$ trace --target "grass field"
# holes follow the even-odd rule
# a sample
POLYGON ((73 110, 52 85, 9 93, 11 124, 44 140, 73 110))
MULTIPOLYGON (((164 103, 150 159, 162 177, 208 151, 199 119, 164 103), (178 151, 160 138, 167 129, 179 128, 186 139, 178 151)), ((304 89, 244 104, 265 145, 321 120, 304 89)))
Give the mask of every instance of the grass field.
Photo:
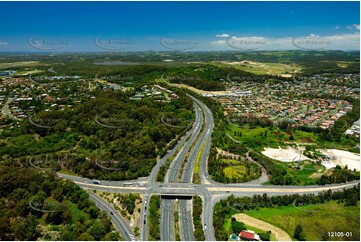
POLYGON ((285 75, 290 76, 294 73, 295 73, 299 72, 302 68, 300 66, 296 65, 290 65, 278 63, 267 63, 257 62, 245 61, 241 63, 229 63, 215 64, 222 67, 229 66, 227 67, 231 66, 244 71, 250 72, 250 73, 262 75, 262 74, 277 75, 285 75))
POLYGON ((323 234, 328 234, 328 232, 352 232, 352 236, 346 237, 347 236, 339 237, 330 237, 329 240, 354 240, 358 241, 360 237, 360 209, 359 205, 356 207, 345 207, 343 203, 338 204, 335 200, 324 204, 314 205, 309 205, 298 208, 291 205, 289 206, 284 206, 276 208, 262 208, 256 211, 246 212, 249 216, 262 220, 282 229, 288 233, 292 237, 297 224, 300 224, 303 228, 307 240, 321 240, 323 234), (314 212, 308 212, 310 211, 316 211, 314 212))
MULTIPOLYGON (((250 226, 246 224, 246 226, 247 230, 251 230, 255 232, 256 234, 260 233, 264 233, 268 231, 265 231, 258 228, 250 226)), ((270 239, 270 241, 277 241, 275 235, 273 234, 271 234, 270 239)))
POLYGON ((318 137, 314 133, 297 130, 291 132, 285 132, 278 128, 271 129, 267 127, 258 127, 252 128, 244 127, 240 128, 233 124, 228 124, 227 128, 227 132, 235 139, 252 147, 260 146, 262 147, 266 146, 271 147, 278 148, 278 146, 286 142, 312 144, 316 144, 318 137), (243 134, 240 136, 235 136, 235 133, 237 133, 240 132, 243 134))
POLYGON ((17 67, 22 67, 26 66, 28 67, 42 65, 46 65, 38 61, 20 61, 18 62, 2 63, 0 63, 0 69, 5 69, 17 67))
POLYGON ((251 174, 247 175, 248 169, 245 164, 241 161, 236 160, 232 159, 222 159, 220 160, 224 163, 228 163, 230 166, 224 168, 223 171, 226 177, 230 178, 230 179, 234 178, 238 178, 240 179, 250 177, 254 177, 251 179, 256 179, 260 174, 260 170, 258 166, 252 163, 250 165, 250 173, 251 174))
POLYGON ((226 132, 238 141, 239 141, 251 148, 261 148, 266 147, 277 148, 280 146, 288 145, 294 143, 302 145, 315 145, 319 149, 336 149, 347 150, 351 152, 359 153, 359 150, 355 148, 358 144, 358 141, 341 137, 341 142, 331 142, 325 141, 320 139, 318 135, 312 132, 308 132, 300 130, 294 130, 290 132, 285 132, 278 128, 274 128, 272 129, 268 127, 263 128, 263 127, 248 128, 247 126, 241 128, 234 124, 228 124, 226 132), (236 136, 235 133, 241 132, 243 136, 236 136), (265 137, 265 131, 267 134, 265 137))

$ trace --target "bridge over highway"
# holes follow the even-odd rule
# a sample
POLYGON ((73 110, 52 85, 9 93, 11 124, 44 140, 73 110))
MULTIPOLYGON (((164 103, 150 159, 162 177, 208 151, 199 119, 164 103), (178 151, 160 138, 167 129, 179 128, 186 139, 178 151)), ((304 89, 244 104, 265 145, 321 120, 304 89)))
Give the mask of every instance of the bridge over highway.
MULTIPOLYGON (((178 212, 183 212, 179 219, 180 227, 181 240, 194 240, 193 225, 191 211, 192 204, 188 202, 194 196, 200 196, 202 199, 202 223, 206 241, 215 241, 213 225, 213 210, 215 202, 232 194, 237 197, 259 195, 266 193, 268 196, 294 194, 315 194, 329 190, 338 190, 348 188, 359 184, 359 181, 321 186, 267 186, 249 183, 245 184, 220 184, 211 180, 209 176, 207 166, 211 143, 211 135, 214 127, 212 113, 204 103, 190 95, 195 104, 196 119, 193 126, 164 157, 160 159, 148 177, 130 181, 100 181, 100 184, 94 184, 90 179, 58 173, 62 177, 73 181, 80 186, 89 191, 96 190, 117 193, 139 193, 144 195, 144 200, 142 210, 140 228, 140 240, 148 240, 148 212, 147 205, 150 201, 151 195, 160 195, 162 199, 161 206, 161 217, 160 232, 162 240, 174 240, 174 219, 175 203, 176 199, 184 201, 178 205, 178 212), (160 168, 171 157, 175 157, 170 165, 166 176, 165 183, 156 182, 156 176, 160 168), (196 184, 192 183, 194 167, 197 157, 200 157, 199 166, 199 171, 201 179, 201 184, 196 184), (183 163, 187 169, 181 169, 183 163)), ((123 222, 118 216, 113 222, 125 228, 117 229, 122 235, 125 240, 135 239, 128 228, 123 226, 123 222)), ((111 211, 109 203, 106 211, 111 211)), ((92 200, 100 199, 92 196, 92 200)), ((105 202, 101 205, 104 209, 105 202)))

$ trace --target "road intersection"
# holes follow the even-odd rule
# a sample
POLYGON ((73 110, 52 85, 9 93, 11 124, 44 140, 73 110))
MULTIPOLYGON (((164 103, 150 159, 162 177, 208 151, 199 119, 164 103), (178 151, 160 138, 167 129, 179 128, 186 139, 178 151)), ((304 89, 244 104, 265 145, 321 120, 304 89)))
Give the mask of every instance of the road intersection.
MULTIPOLYGON (((246 196, 261 195, 265 193, 269 196, 293 194, 316 194, 323 191, 332 190, 340 190, 357 185, 360 181, 322 186, 279 186, 271 185, 267 186, 256 183, 222 184, 214 182, 209 176, 207 166, 211 145, 211 137, 214 126, 212 113, 204 103, 192 96, 188 95, 194 102, 195 120, 192 127, 164 157, 160 158, 148 177, 130 181, 101 181, 101 184, 94 184, 92 180, 85 178, 58 173, 64 178, 72 180, 77 184, 87 190, 95 190, 118 193, 139 193, 144 195, 144 199, 140 223, 140 240, 148 240, 148 206, 152 195, 161 195, 160 237, 163 241, 175 240, 175 225, 174 216, 175 208, 178 207, 181 240, 194 241, 194 229, 192 215, 192 203, 189 197, 199 195, 202 199, 202 222, 206 240, 215 241, 213 225, 213 209, 216 202, 232 194, 237 197, 246 196), (164 183, 156 182, 156 177, 161 167, 168 164, 170 160, 164 183), (194 167, 200 155, 199 172, 201 184, 192 183, 194 167), (179 198, 179 206, 176 206, 175 198, 179 198)), ((111 215, 113 222, 120 233, 125 240, 134 240, 135 236, 124 219, 120 216, 111 215)), ((90 192, 90 198, 97 203, 97 206, 109 213, 115 209, 105 201, 101 202, 97 196, 90 192)))

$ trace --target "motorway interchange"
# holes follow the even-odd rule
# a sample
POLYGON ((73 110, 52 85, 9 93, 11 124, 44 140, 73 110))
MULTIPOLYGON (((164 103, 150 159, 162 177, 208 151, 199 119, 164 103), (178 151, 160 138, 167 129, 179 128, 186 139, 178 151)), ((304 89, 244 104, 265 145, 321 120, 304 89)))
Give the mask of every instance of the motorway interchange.
POLYGON ((200 100, 188 95, 194 101, 195 119, 192 127, 165 156, 159 159, 148 177, 130 181, 101 181, 100 184, 95 184, 89 179, 58 173, 64 178, 70 179, 80 186, 89 191, 91 200, 95 202, 97 207, 107 212, 111 218, 118 232, 122 235, 123 239, 131 241, 136 240, 134 233, 127 223, 109 203, 90 191, 94 190, 121 193, 139 193, 144 195, 144 199, 140 223, 140 240, 148 241, 148 206, 152 195, 161 195, 160 238, 164 241, 175 241, 174 211, 178 211, 179 215, 180 233, 181 240, 188 241, 195 241, 192 214, 192 196, 200 196, 202 200, 202 222, 206 241, 216 241, 213 226, 213 208, 215 203, 231 194, 237 197, 259 195, 266 193, 270 196, 275 195, 316 193, 327 190, 339 190, 356 185, 359 181, 347 183, 322 186, 264 186, 259 183, 222 184, 212 181, 208 174, 207 163, 211 146, 211 136, 214 126, 213 117, 209 108, 200 100), (156 182, 156 177, 159 170, 163 165, 167 166, 167 172, 165 176, 164 183, 156 182), (196 162, 199 158, 199 171, 201 182, 197 184, 192 183, 194 169, 196 162), (171 159, 171 164, 167 164, 167 159, 171 159), (176 207, 176 200, 180 201, 176 207))

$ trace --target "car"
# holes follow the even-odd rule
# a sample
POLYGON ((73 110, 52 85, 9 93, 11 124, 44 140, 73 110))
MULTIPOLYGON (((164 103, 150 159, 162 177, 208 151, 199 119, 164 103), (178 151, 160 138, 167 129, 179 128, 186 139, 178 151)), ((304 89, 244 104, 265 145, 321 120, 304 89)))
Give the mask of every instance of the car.
POLYGON ((229 193, 231 191, 227 190, 226 189, 226 193, 229 193))
POLYGON ((110 212, 111 215, 114 215, 113 212, 110 212))
POLYGON ((144 220, 144 224, 146 224, 146 220, 144 220))

